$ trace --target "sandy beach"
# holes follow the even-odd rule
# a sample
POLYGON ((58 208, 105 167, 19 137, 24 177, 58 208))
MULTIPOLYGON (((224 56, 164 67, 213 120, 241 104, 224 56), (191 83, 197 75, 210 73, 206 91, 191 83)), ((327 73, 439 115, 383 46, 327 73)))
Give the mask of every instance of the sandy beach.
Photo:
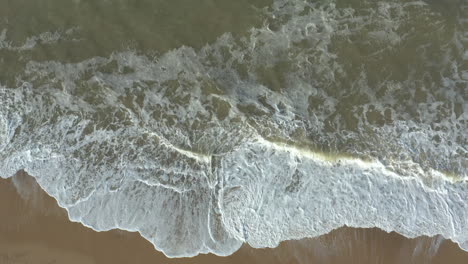
POLYGON ((41 264, 58 263, 79 264, 136 263, 285 263, 459 263, 468 263, 468 252, 464 252, 455 244, 440 237, 431 238, 425 237, 414 239, 407 239, 395 233, 387 233, 378 229, 363 229, 341 228, 319 238, 284 242, 276 249, 254 249, 246 245, 230 257, 220 257, 213 255, 201 255, 193 258, 177 259, 170 259, 154 249, 152 245, 137 234, 118 230, 106 232, 96 232, 78 223, 69 222, 66 211, 58 206, 55 200, 42 191, 33 178, 23 173, 18 173, 15 177, 5 180, 0 180, 0 210, 1 214, 0 233, 0 263, 5 264, 30 263, 41 264))

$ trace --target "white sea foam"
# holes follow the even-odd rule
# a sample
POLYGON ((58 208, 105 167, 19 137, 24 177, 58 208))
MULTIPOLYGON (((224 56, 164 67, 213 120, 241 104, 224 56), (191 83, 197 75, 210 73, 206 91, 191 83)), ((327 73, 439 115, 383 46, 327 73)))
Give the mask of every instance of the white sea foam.
POLYGON ((13 43, 12 41, 8 39, 8 29, 2 29, 0 33, 0 50, 4 49, 12 51, 25 51, 34 49, 39 42, 39 44, 48 45, 53 44, 59 41, 59 40, 63 40, 76 41, 76 39, 70 39, 70 36, 76 32, 78 28, 71 28, 65 31, 44 32, 38 35, 29 37, 22 42, 21 44, 17 43, 13 43))
MULTIPOLYGON (((249 36, 238 39, 227 33, 199 50, 183 47, 168 52, 155 59, 131 51, 117 52, 106 58, 96 57, 77 63, 64 63, 57 61, 29 62, 23 72, 18 74, 19 87, 0 87, 0 177, 9 177, 22 168, 36 178, 41 187, 67 209, 70 218, 98 231, 116 228, 139 232, 168 256, 189 256, 210 252, 220 255, 230 255, 246 242, 255 247, 273 247, 283 240, 317 236, 344 225, 355 227, 376 227, 408 236, 439 235, 453 240, 468 251, 468 197, 466 136, 468 115, 463 90, 468 84, 463 78, 463 58, 449 57, 461 51, 458 31, 442 42, 443 32, 429 32, 441 42, 431 57, 442 58, 439 65, 412 69, 405 79, 380 74, 374 60, 383 60, 390 63, 395 51, 413 40, 402 30, 418 25, 418 18, 429 16, 433 21, 423 25, 435 29, 444 20, 423 2, 366 3, 361 9, 338 8, 334 5, 278 0, 266 11, 267 18, 263 27, 251 29, 249 36), (369 34, 371 43, 369 55, 354 61, 355 51, 343 44, 352 42, 358 47, 366 47, 367 43, 358 41, 361 34, 369 34), (443 77, 440 81, 425 73, 435 68, 443 77), (272 71, 282 63, 287 65, 284 69, 272 71), (356 68, 360 69, 354 76, 349 72, 356 68)), ((429 60, 425 51, 429 34, 412 32, 420 52, 413 58, 417 64, 429 60)))

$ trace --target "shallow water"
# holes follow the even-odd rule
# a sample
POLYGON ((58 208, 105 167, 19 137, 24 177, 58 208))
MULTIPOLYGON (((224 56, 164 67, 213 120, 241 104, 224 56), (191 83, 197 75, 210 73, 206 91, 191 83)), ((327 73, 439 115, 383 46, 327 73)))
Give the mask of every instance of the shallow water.
POLYGON ((405 263, 420 264, 466 263, 468 253, 460 249, 457 245, 438 236, 430 238, 424 237, 409 239, 395 233, 387 233, 376 228, 368 229, 340 228, 320 237, 282 242, 278 248, 254 249, 246 245, 228 257, 221 257, 211 254, 198 256, 191 258, 168 258, 154 249, 150 243, 141 238, 139 234, 116 230, 104 232, 95 232, 77 223, 69 222, 65 210, 58 207, 56 201, 43 192, 31 177, 21 172, 8 179, 0 179, 0 212, 2 219, 0 226, 0 263, 18 263, 31 262, 43 264, 56 262, 60 263, 113 264, 141 263, 194 264, 201 263, 205 264, 264 263, 272 264, 327 263, 339 264, 344 263, 379 263, 384 264, 405 263))
POLYGON ((96 230, 120 229, 139 232, 167 256, 189 256, 210 252, 220 255, 232 254, 245 242, 254 247, 274 247, 284 240, 318 236, 344 225, 355 227, 376 227, 408 236, 439 235, 451 239, 467 250, 468 192, 467 174, 468 88, 468 3, 464 1, 295 1, 274 0, 270 1, 62 1, 61 0, 0 2, 0 177, 8 178, 23 168, 69 212, 70 218, 96 230))

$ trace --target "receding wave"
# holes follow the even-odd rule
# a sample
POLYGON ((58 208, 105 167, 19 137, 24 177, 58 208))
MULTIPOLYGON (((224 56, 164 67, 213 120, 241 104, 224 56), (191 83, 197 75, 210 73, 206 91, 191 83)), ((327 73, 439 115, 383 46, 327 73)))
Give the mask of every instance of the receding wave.
MULTIPOLYGON (((136 50, 117 51, 106 57, 94 57, 77 62, 54 60, 27 61, 12 81, 0 84, 0 177, 10 177, 22 168, 37 179, 39 184, 67 210, 70 218, 96 230, 122 229, 139 232, 159 250, 172 257, 193 256, 201 253, 232 254, 245 242, 255 247, 274 247, 285 240, 319 236, 343 225, 354 227, 377 227, 412 237, 439 234, 460 244, 463 249, 468 250, 467 112, 468 68, 467 45, 468 7, 461 7, 456 17, 448 17, 431 1, 363 1, 358 7, 346 1, 295 1, 275 0, 270 7, 256 10, 265 18, 263 25, 237 35, 226 33, 201 48, 183 46, 155 56, 136 50)), ((57 46, 61 41, 81 41, 73 36, 80 28, 41 34, 20 45, 10 44, 6 30, 0 34, 0 48, 20 54, 36 48, 36 44, 57 46)))

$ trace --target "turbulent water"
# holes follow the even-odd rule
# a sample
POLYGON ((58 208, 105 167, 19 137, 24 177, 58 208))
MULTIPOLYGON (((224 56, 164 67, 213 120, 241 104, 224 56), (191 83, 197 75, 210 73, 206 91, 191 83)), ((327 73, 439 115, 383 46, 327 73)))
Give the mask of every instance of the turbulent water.
POLYGON ((463 249, 468 250, 468 5, 467 0, 385 1, 361 0, 311 1, 307 0, 221 1, 158 0, 42 1, 0 1, 0 176, 6 178, 23 169, 36 178, 39 184, 67 210, 70 218, 96 230, 122 229, 139 232, 159 250, 172 257, 189 256, 210 252, 220 255, 232 255, 244 242, 256 247, 274 247, 285 240, 319 236, 343 225, 354 227, 376 227, 410 237, 439 234, 460 244, 463 249))

